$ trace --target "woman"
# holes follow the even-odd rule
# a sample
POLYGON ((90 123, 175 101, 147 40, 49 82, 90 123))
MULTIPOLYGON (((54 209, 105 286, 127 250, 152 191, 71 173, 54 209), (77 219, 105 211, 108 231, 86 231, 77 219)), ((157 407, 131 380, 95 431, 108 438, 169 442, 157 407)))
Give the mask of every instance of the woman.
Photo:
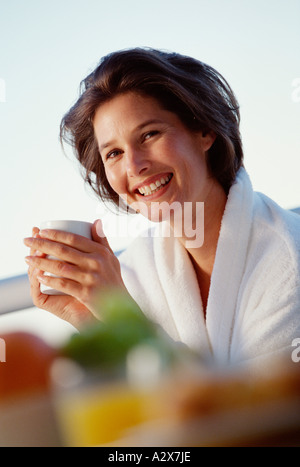
POLYGON ((88 321, 102 318, 93 304, 95 294, 104 289, 116 287, 129 294, 149 317, 163 326, 170 336, 222 364, 251 361, 291 351, 292 340, 300 335, 300 217, 282 209, 265 196, 253 192, 249 178, 243 166, 243 152, 239 129, 239 113, 238 104, 230 87, 222 76, 212 68, 192 58, 149 49, 135 49, 114 53, 104 58, 96 69, 82 83, 81 96, 64 118, 61 125, 61 138, 72 145, 85 173, 85 179, 102 199, 140 212, 155 222, 160 230, 138 237, 118 259, 114 254, 105 238, 100 219, 94 222, 92 232, 93 241, 63 232, 33 230, 33 237, 24 241, 33 250, 27 259, 33 300, 36 306, 52 312, 79 328, 88 321), (48 296, 40 293, 40 282, 68 294, 63 296, 48 296), (44 276, 45 271, 55 274, 61 278, 44 276), (48 254, 57 257, 57 261, 46 258, 48 254), (190 228, 187 232, 181 227, 188 223, 190 228))

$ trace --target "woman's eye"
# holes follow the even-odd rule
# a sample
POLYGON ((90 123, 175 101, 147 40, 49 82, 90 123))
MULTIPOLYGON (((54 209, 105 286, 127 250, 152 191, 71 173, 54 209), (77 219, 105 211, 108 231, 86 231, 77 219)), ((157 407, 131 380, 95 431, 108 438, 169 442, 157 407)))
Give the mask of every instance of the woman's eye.
POLYGON ((117 156, 122 152, 118 150, 114 150, 110 152, 106 155, 106 160, 109 159, 113 158, 117 156))
POLYGON ((147 140, 156 135, 157 133, 158 135, 158 131, 154 130, 155 131, 150 131, 144 134, 143 136, 143 140, 147 140))

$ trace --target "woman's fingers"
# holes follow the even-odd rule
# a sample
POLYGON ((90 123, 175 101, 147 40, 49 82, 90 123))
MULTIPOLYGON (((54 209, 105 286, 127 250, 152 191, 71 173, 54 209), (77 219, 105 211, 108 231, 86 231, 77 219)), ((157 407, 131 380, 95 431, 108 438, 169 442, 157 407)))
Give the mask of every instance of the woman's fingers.
POLYGON ((69 322, 79 329, 86 323, 96 321, 92 308, 92 302, 95 292, 102 282, 101 278, 106 270, 104 265, 111 254, 101 243, 76 235, 58 231, 42 232, 36 226, 32 230, 32 237, 23 241, 30 249, 30 256, 25 259, 29 266, 28 271, 32 299, 34 304, 39 308, 44 309, 69 322), (65 295, 48 295, 40 290, 41 283, 65 293, 65 295), (48 276, 43 272, 48 272, 60 277, 48 276), (47 255, 57 258, 51 260, 47 255))
POLYGON ((47 229, 39 231, 41 238, 49 240, 55 243, 63 244, 71 247, 80 251, 88 253, 93 250, 93 246, 91 240, 83 236, 69 232, 52 229, 47 229))
POLYGON ((94 222, 94 223, 92 227, 92 237, 95 242, 103 246, 108 249, 112 254, 113 252, 105 235, 103 229, 102 221, 99 219, 94 222))
POLYGON ((60 318, 72 324, 75 328, 79 329, 89 323, 98 321, 87 307, 76 299, 72 297, 72 285, 71 281, 61 291, 67 293, 67 295, 48 295, 40 292, 40 282, 44 283, 55 289, 60 290, 61 280, 44 276, 40 276, 41 272, 36 274, 36 276, 31 283, 31 293, 34 304, 39 308, 47 310, 60 318), (38 285, 36 288, 33 281, 36 281, 38 285), (50 282, 46 282, 48 278, 50 282), (52 283, 50 279, 53 279, 52 283))
POLYGON ((63 261, 35 256, 28 256, 24 259, 30 267, 40 270, 41 271, 48 272, 57 276, 62 277, 84 283, 88 282, 89 275, 84 272, 76 266, 72 264, 63 261))
POLYGON ((95 317, 85 305, 72 296, 74 292, 78 292, 78 284, 72 281, 61 278, 61 279, 45 276, 41 270, 34 268, 30 278, 30 289, 33 302, 38 308, 47 310, 60 318, 69 322, 77 328, 80 329, 81 326, 96 321, 95 317), (67 295, 48 295, 41 292, 40 287, 40 282, 65 293, 67 295))
MULTIPOLYGON (((40 271, 35 271, 35 269, 34 265, 29 264, 28 273, 30 279, 34 277, 33 274, 35 272, 42 272, 40 271)), ((40 251, 36 250, 32 247, 31 246, 30 253, 33 256, 44 256, 40 251)), ((33 227, 32 231, 32 235, 34 238, 38 238, 39 234, 39 230, 37 227, 33 227)), ((39 283, 36 281, 35 280, 34 285, 37 287, 39 287, 39 283)))
POLYGON ((93 224, 92 229, 92 240, 86 237, 68 232, 57 230, 51 229, 41 230, 40 235, 42 238, 50 240, 54 242, 66 245, 80 251, 84 253, 89 253, 94 252, 98 245, 102 249, 103 247, 107 248, 111 251, 110 247, 102 229, 102 224, 100 219, 93 224))
MULTIPOLYGON (((33 227, 32 232, 32 237, 34 238, 38 238, 39 234, 39 228, 35 227, 33 227)), ((39 252, 35 250, 35 249, 31 247, 30 252, 31 255, 38 255, 39 253, 39 252)))
MULTIPOLYGON (((29 247, 33 253, 26 259, 30 267, 40 268, 41 270, 72 279, 81 282, 86 282, 85 277, 85 272, 90 272, 92 275, 97 274, 101 275, 105 273, 108 261, 114 263, 115 256, 103 234, 99 236, 99 227, 96 229, 97 220, 93 227, 93 241, 81 236, 66 232, 54 230, 41 231, 33 237, 25 238, 24 243, 29 247), (46 257, 51 257, 51 261, 46 257), (58 262, 53 262, 55 258, 58 262)), ((103 229, 100 222, 100 234, 103 229)))
POLYGON ((44 255, 48 255, 56 257, 64 261, 71 262, 75 262, 79 261, 82 257, 81 251, 63 243, 58 243, 49 239, 38 237, 39 238, 31 237, 29 238, 25 238, 24 241, 25 245, 31 248, 31 251, 38 251, 44 255))
MULTIPOLYGON (((81 303, 85 305, 89 308, 92 302, 97 291, 97 285, 98 285, 96 281, 86 282, 80 282, 61 276, 50 276, 45 274, 41 273, 37 274, 37 278, 38 282, 46 286, 59 291, 77 300, 81 303)), ((41 294, 45 297, 47 294, 41 294)))
POLYGON ((44 255, 34 255, 25 258, 30 268, 37 268, 57 275, 62 276, 81 282, 87 282, 89 277, 97 275, 104 276, 108 263, 113 263, 116 259, 115 255, 109 252, 107 248, 103 247, 96 247, 97 252, 88 253, 84 253, 66 245, 39 238, 33 239, 24 239, 24 243, 28 246, 33 245, 34 250, 42 251, 44 255))
MULTIPOLYGON (((51 288, 59 291, 71 296, 78 295, 78 291, 79 285, 78 283, 69 279, 62 277, 48 276, 41 273, 37 275, 37 280, 41 283, 51 288)), ((47 294, 42 294, 45 295, 47 294)))
POLYGON ((42 271, 36 268, 33 268, 29 276, 30 280, 30 291, 33 302, 38 308, 44 308, 45 302, 46 302, 48 297, 45 295, 41 293, 40 286, 39 275, 42 275, 43 273, 42 271))
MULTIPOLYGON (((82 236, 64 231, 49 229, 40 230, 35 226, 32 231, 32 237, 24 238, 24 243, 31 248, 31 255, 35 254, 35 252, 41 250, 40 253, 52 255, 53 252, 60 253, 61 245, 65 245, 75 250, 85 253, 92 253, 96 251, 102 251, 104 247, 113 253, 102 229, 102 221, 99 219, 94 222, 92 229, 92 240, 82 236), (53 243, 47 243, 42 240, 50 241, 53 243)), ((62 248, 62 252, 68 251, 63 249, 62 248)))
POLYGON ((98 220, 92 226, 92 239, 71 233, 63 231, 49 229, 40 231, 34 227, 32 237, 24 239, 24 243, 30 248, 30 256, 26 257, 26 261, 29 266, 29 274, 31 285, 31 292, 35 305, 58 314, 70 314, 75 308, 84 320, 88 314, 94 313, 94 299, 99 290, 111 288, 125 289, 121 274, 120 263, 110 247, 102 229, 102 223, 98 220), (41 293, 40 288, 41 283, 66 294, 65 296, 51 296, 41 293))
POLYGON ((37 251, 45 255, 50 255, 69 262, 80 263, 82 259, 87 257, 85 253, 89 254, 106 252, 104 251, 107 250, 112 253, 110 248, 106 239, 105 238, 107 244, 104 245, 104 240, 94 241, 78 235, 66 232, 52 230, 42 231, 37 235, 33 237, 24 238, 24 244, 30 248, 32 253, 36 254, 37 251))
POLYGON ((84 297, 88 290, 91 294, 93 289, 110 286, 119 285, 123 285, 121 279, 120 268, 118 260, 115 256, 108 258, 108 252, 106 255, 94 254, 89 256, 85 262, 85 268, 59 260, 39 257, 35 256, 29 256, 24 259, 29 266, 35 273, 39 280, 45 284, 55 288, 55 284, 51 277, 44 276, 43 272, 49 273, 61 279, 59 282, 59 290, 66 293, 70 293, 68 280, 72 281, 72 295, 77 296, 84 290, 84 297), (109 260, 109 266, 113 266, 111 271, 107 264, 109 260), (65 290, 66 286, 69 289, 65 290), (66 281, 61 280, 66 279, 66 281))
POLYGON ((40 237, 50 240, 54 242, 61 243, 69 246, 75 249, 85 253, 91 253, 95 251, 95 246, 97 252, 97 246, 99 246, 101 251, 105 246, 112 254, 113 252, 111 249, 107 239, 104 233, 102 225, 102 221, 99 219, 94 222, 92 226, 92 240, 82 236, 68 232, 58 230, 50 229, 41 230, 39 233, 40 237))

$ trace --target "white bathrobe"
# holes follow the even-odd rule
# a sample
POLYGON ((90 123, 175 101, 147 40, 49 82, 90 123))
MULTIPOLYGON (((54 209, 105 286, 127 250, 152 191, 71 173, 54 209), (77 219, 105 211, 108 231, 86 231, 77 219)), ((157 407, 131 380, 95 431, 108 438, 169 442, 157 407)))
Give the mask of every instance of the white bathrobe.
POLYGON ((291 356, 293 338, 300 338, 300 215, 284 210, 263 194, 254 192, 246 170, 242 168, 230 190, 222 222, 210 287, 205 320, 199 288, 194 270, 186 250, 176 238, 157 237, 150 233, 137 237, 120 257, 123 279, 129 292, 146 315, 152 320, 160 324, 173 339, 181 342, 205 356, 211 358, 218 365, 258 362, 267 357, 279 356, 282 352, 291 356))

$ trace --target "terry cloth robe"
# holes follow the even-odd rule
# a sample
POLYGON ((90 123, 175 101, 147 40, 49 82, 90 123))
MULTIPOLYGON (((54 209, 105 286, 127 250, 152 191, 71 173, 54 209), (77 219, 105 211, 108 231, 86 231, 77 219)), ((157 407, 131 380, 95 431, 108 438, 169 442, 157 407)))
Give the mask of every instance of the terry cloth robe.
POLYGON ((292 354, 292 340, 300 337, 300 216, 282 208, 263 194, 254 192, 247 172, 241 167, 230 190, 222 221, 209 293, 205 321, 199 287, 195 272, 186 250, 176 238, 158 237, 148 232, 135 239, 120 257, 122 276, 128 291, 146 315, 161 326, 175 341, 180 341, 220 365, 258 362, 265 357, 279 356, 283 353, 292 354))

